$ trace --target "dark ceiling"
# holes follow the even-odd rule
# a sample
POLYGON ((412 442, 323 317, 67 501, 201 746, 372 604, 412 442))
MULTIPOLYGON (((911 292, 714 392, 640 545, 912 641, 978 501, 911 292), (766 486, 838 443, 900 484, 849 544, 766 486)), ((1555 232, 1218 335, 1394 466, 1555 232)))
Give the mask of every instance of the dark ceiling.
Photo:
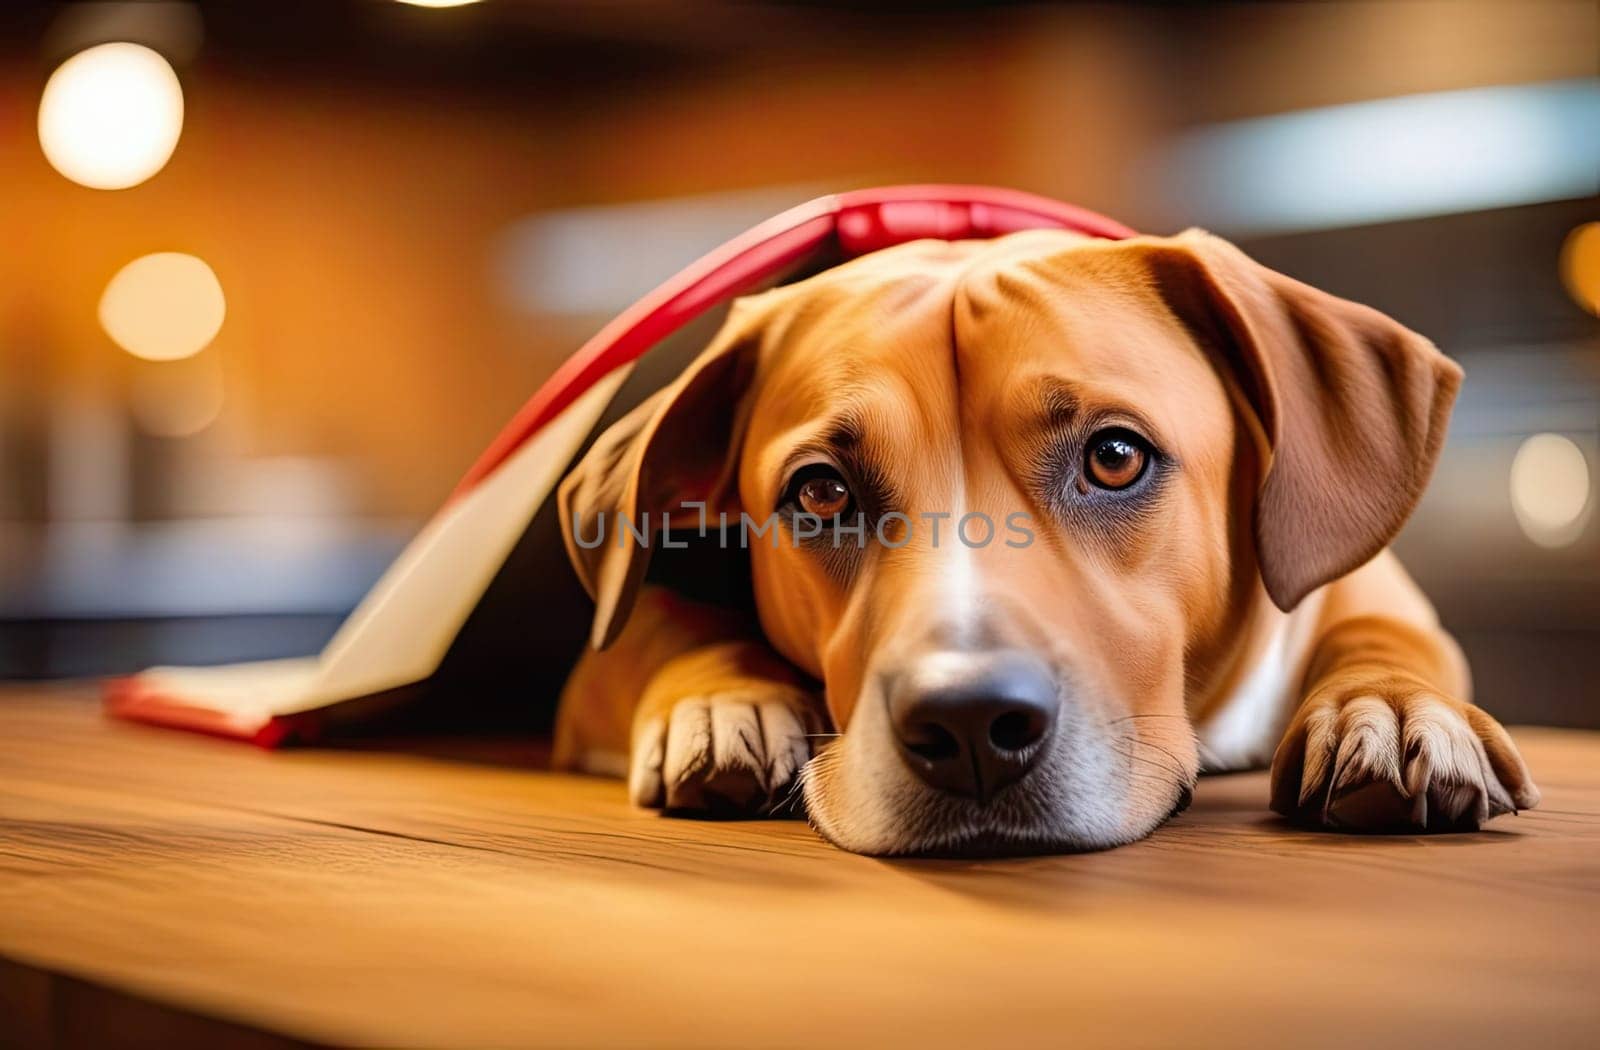
POLYGON ((985 22, 1012 17, 1017 11, 1003 4, 951 3, 920 7, 916 12, 884 4, 653 2, 649 0, 602 0, 598 2, 493 0, 453 9, 424 9, 389 0, 230 0, 189 4, 162 1, 71 3, 7 0, 0 7, 0 48, 14 60, 36 61, 42 73, 72 50, 111 39, 130 39, 160 47, 161 40, 142 39, 198 9, 205 29, 198 61, 243 76, 309 75, 494 91, 529 87, 610 85, 665 75, 691 76, 724 66, 809 54, 865 53, 877 59, 905 60, 918 43, 980 29, 985 22))

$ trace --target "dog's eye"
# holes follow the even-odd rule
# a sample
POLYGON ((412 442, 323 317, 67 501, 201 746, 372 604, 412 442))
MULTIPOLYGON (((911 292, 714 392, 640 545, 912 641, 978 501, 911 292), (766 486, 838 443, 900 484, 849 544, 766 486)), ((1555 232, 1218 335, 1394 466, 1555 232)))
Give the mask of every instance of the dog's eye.
POLYGON ((1150 447, 1137 435, 1125 429, 1116 428, 1097 432, 1088 442, 1085 463, 1085 475, 1095 487, 1110 490, 1126 489, 1144 474, 1150 459, 1150 447))
POLYGON ((825 519, 829 519, 846 514, 853 502, 849 486, 836 469, 827 464, 818 463, 803 468, 791 479, 785 501, 796 506, 803 512, 825 519))

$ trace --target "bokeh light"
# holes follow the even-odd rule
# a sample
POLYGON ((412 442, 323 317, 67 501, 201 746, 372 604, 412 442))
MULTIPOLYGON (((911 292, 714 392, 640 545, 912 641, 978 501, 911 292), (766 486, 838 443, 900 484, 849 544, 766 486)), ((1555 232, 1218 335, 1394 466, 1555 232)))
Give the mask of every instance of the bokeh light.
POLYGON ((465 6, 479 2, 481 0, 399 0, 399 2, 412 6, 430 8, 445 8, 465 6))
POLYGON ((1540 433, 1527 438, 1517 450, 1510 473, 1510 490, 1513 510, 1527 538, 1542 546, 1555 547, 1570 545, 1581 532, 1590 503, 1591 482, 1589 465, 1580 447, 1568 437, 1552 433, 1540 433))
POLYGON ((99 303, 99 317, 104 330, 120 346, 135 356, 154 361, 170 361, 189 357, 205 348, 220 330, 227 308, 218 278, 204 260, 183 253, 165 252, 146 255, 128 264, 110 280, 99 303))
POLYGON ((39 105, 38 130, 41 146, 52 167, 71 180, 94 189, 120 189, 137 185, 160 171, 173 153, 182 130, 184 107, 182 90, 174 70, 159 53, 141 45, 121 41, 91 47, 71 57, 55 70, 46 85, 39 105))
POLYGON ((1588 312, 1600 315, 1600 222, 1589 222, 1574 228, 1565 239, 1560 256, 1560 269, 1562 280, 1573 299, 1588 312))

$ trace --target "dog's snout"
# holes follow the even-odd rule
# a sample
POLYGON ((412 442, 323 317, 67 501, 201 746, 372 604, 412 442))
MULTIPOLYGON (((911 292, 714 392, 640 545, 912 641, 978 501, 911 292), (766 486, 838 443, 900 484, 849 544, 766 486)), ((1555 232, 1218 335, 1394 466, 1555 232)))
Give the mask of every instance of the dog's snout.
POLYGON ((1058 701, 1055 679, 1040 662, 1024 654, 1011 652, 994 654, 942 653, 923 658, 914 668, 898 676, 889 689, 890 715, 899 750, 907 765, 931 786, 984 802, 1002 788, 1022 778, 1042 751, 1056 724, 1058 701))

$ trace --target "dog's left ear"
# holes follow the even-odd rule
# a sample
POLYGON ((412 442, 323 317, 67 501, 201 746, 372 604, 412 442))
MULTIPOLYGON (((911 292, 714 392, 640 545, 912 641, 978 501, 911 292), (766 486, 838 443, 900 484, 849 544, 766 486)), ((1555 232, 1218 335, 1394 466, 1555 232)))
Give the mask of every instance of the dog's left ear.
POLYGON ((602 433, 558 487, 558 506, 568 558, 596 605, 590 640, 596 650, 607 647, 624 628, 649 562, 651 550, 668 522, 695 522, 729 509, 734 490, 741 403, 755 365, 759 325, 750 319, 752 308, 742 300, 712 342, 672 384, 653 395, 602 433), (703 503, 703 509, 683 506, 687 503, 703 503))
POLYGON ((1216 350, 1233 371, 1260 424, 1267 465, 1255 506, 1254 531, 1260 570, 1267 590, 1278 607, 1289 610, 1314 589, 1364 564, 1392 540, 1420 499, 1440 453, 1462 371, 1427 340, 1375 310, 1317 290, 1256 263, 1231 244, 1198 230, 1176 238, 1147 241, 1151 271, 1162 294, 1178 313, 1217 340, 1216 350))

